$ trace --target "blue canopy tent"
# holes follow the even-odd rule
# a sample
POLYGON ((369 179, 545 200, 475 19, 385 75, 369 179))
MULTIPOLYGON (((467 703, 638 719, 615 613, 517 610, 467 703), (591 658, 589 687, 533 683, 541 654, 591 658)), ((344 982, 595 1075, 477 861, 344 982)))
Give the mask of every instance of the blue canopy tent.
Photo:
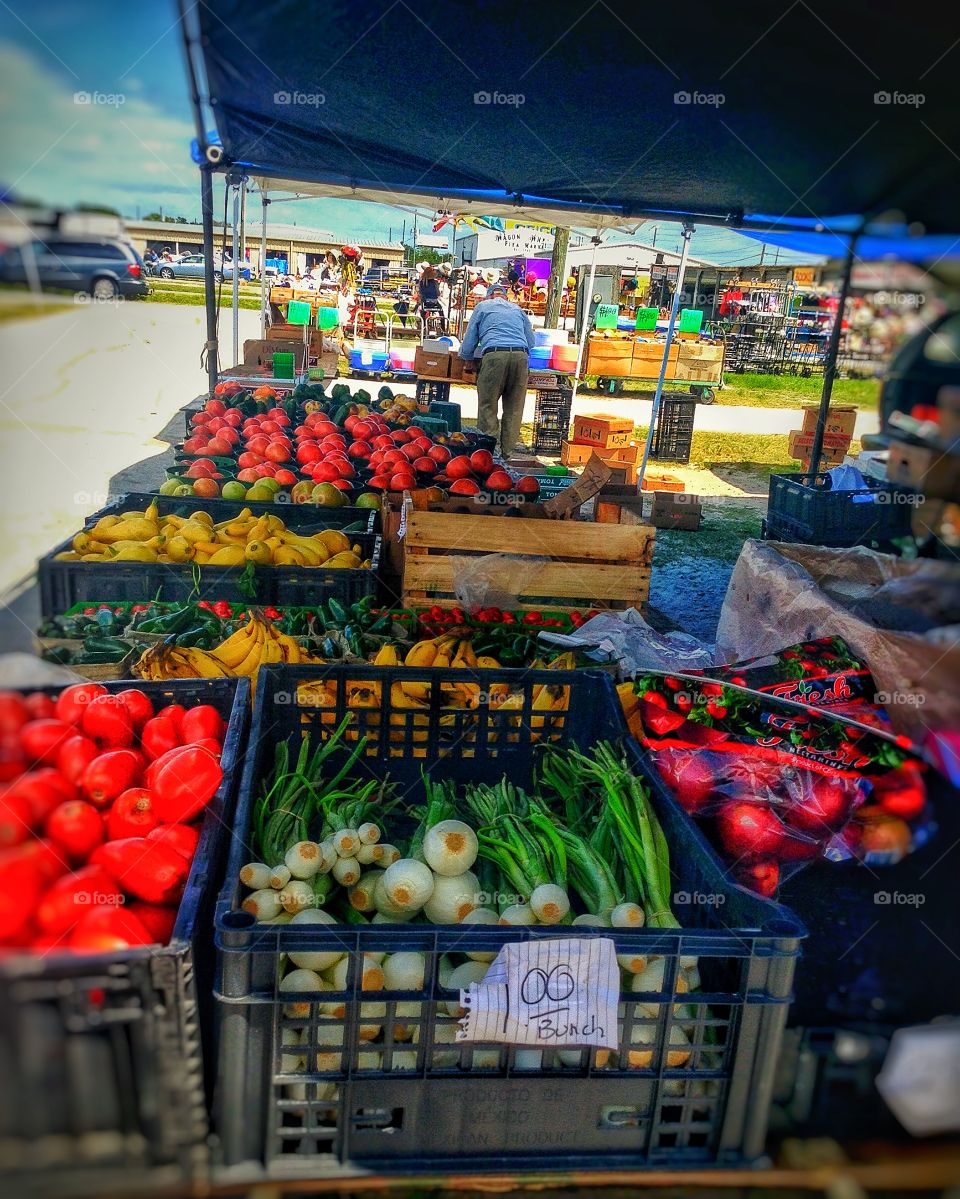
MULTIPOLYGON (((178 0, 201 155, 207 262, 212 264, 212 171, 234 172, 271 191, 440 207, 455 214, 489 214, 600 229, 651 218, 731 227, 783 236, 821 224, 841 235, 890 210, 934 236, 957 233, 960 173, 960 122, 950 58, 960 52, 960 14, 950 11, 933 22, 902 20, 892 38, 888 22, 852 0, 813 0, 772 13, 767 0, 745 0, 737 6, 639 8, 627 0, 604 0, 588 8, 531 0, 455 0, 429 15, 389 0, 371 4, 329 0, 317 15, 296 0, 210 0, 197 6, 178 0), (823 213, 856 213, 854 218, 819 221, 823 213)), ((216 332, 211 280, 208 284, 208 346, 212 383, 216 374, 216 332)))

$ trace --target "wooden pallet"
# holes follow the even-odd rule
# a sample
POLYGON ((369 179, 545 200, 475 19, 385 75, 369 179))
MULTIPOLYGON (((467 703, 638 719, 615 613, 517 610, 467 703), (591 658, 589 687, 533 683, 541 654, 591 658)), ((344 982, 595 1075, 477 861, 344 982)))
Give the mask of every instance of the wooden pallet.
POLYGON ((416 510, 412 504, 404 509, 403 602, 410 607, 454 601, 457 559, 488 554, 523 555, 516 562, 516 608, 639 608, 648 597, 655 531, 650 525, 615 526, 490 515, 470 515, 416 510))

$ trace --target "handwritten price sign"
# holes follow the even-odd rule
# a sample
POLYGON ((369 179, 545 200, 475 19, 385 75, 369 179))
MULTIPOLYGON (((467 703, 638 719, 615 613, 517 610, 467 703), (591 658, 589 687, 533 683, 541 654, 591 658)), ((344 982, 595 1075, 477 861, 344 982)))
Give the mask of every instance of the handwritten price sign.
POLYGON ((458 1040, 559 1047, 592 1046, 615 1049, 618 1045, 617 1014, 620 980, 614 941, 600 937, 535 941, 506 945, 499 953, 483 981, 461 991, 461 1005, 467 1010, 458 1032, 458 1040))

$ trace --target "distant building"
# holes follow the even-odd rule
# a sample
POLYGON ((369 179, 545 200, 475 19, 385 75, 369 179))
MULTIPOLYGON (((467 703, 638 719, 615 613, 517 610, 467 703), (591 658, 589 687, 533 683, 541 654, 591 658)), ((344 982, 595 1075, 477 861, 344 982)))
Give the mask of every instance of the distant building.
MULTIPOLYGON (((367 267, 397 268, 402 265, 404 249, 401 243, 383 240, 359 239, 298 225, 267 221, 267 259, 285 259, 290 274, 305 273, 319 263, 327 250, 338 251, 345 242, 354 241, 363 252, 367 267)), ((202 252, 202 226, 198 223, 179 223, 125 219, 126 234, 141 253, 150 247, 160 252, 167 246, 175 253, 202 252)), ((261 223, 248 221, 245 230, 245 245, 251 265, 258 270, 261 244, 261 223)), ((217 253, 224 247, 229 256, 232 246, 232 230, 228 225, 225 244, 222 222, 216 221, 214 227, 214 240, 217 253)))

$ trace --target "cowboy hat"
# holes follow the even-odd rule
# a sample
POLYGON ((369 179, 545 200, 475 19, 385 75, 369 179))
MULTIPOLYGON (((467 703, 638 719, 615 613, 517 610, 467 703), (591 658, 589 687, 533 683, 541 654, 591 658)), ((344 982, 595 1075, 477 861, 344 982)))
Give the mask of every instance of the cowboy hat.
POLYGON ((452 274, 452 268, 449 263, 442 263, 439 267, 440 271, 445 274, 452 274))
POLYGON ((489 283, 492 283, 498 281, 500 272, 492 268, 485 268, 482 273, 483 278, 489 283))

